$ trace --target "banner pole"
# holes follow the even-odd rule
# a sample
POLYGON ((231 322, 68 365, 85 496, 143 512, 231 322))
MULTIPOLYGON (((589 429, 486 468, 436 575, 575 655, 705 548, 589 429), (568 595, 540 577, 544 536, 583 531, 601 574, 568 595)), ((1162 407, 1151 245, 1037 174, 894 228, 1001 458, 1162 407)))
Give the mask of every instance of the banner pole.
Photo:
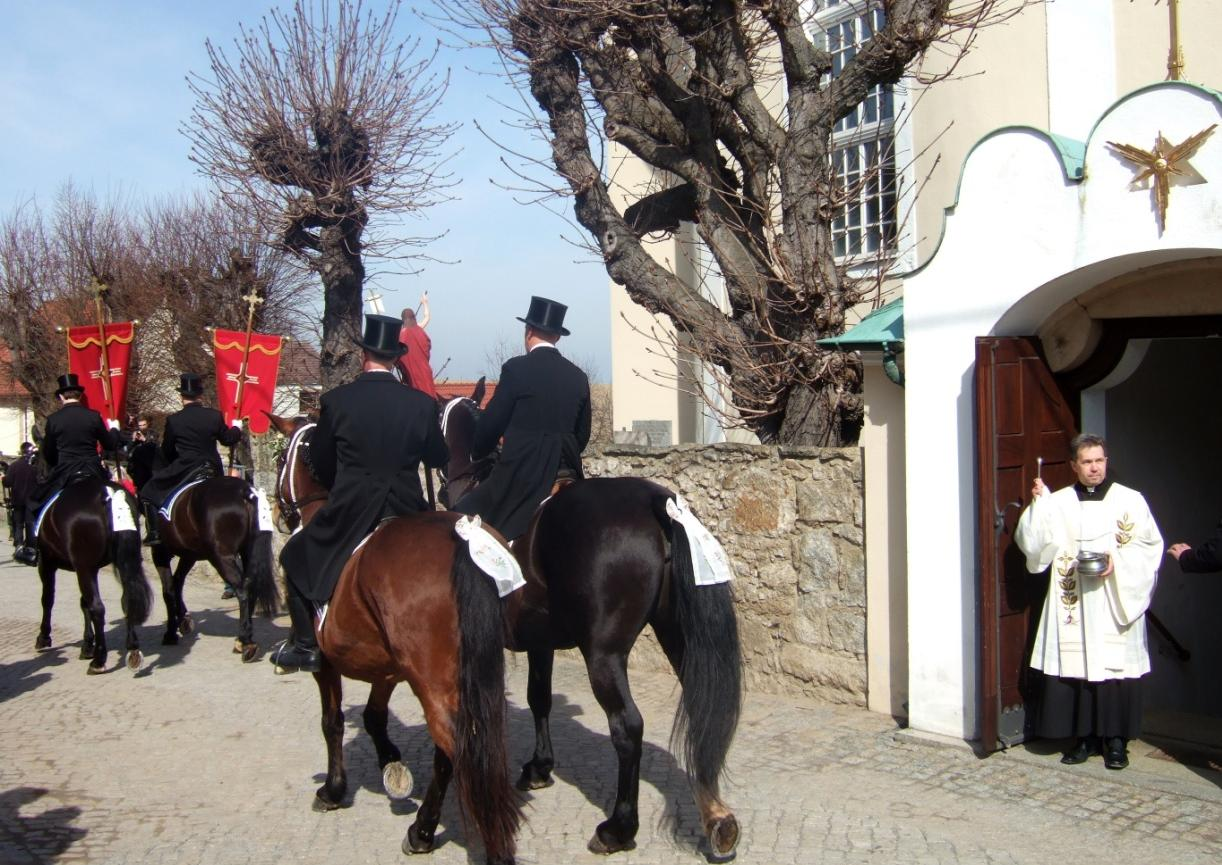
MULTIPOLYGON (((102 297, 109 287, 95 278, 93 280, 95 299, 95 305, 100 341, 100 355, 102 366, 100 378, 108 417, 120 423, 113 401, 110 377, 110 368, 106 343, 105 324, 102 302, 102 297)), ((119 447, 114 450, 114 458, 117 478, 121 480, 123 476, 123 472, 119 455, 119 447)))

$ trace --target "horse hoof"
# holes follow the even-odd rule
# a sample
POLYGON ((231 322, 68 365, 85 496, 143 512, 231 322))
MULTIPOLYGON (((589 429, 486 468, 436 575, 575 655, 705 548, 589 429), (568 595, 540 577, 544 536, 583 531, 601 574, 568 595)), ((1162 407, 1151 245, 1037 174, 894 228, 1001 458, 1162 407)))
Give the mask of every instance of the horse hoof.
POLYGON ((523 769, 519 779, 515 785, 518 790, 525 792, 547 788, 554 785, 555 781, 551 774, 540 774, 536 772, 531 764, 527 764, 523 769))
POLYGON ((91 660, 94 656, 94 647, 86 645, 81 648, 79 656, 80 660, 91 660))
POLYGON ((608 823, 604 823, 599 826, 587 845, 589 851, 597 855, 607 855, 618 852, 633 850, 636 845, 634 839, 630 838, 622 842, 602 837, 608 823))
POLYGON ((194 630, 194 622, 192 618, 189 614, 186 614, 181 617, 179 627, 180 630, 183 635, 190 635, 194 630))
POLYGON ((44 652, 50 650, 52 647, 52 642, 49 636, 39 635, 36 639, 34 646, 35 652, 44 652))
POLYGON ((412 787, 412 779, 409 769, 401 762, 396 761, 386 765, 383 770, 383 786, 388 797, 394 800, 401 800, 407 798, 412 787))
POLYGON ((161 645, 179 645, 179 637, 177 634, 167 633, 163 635, 161 645))
POLYGON ((312 810, 319 813, 324 813, 336 810, 341 807, 340 803, 335 802, 325 795, 323 791, 326 788, 320 788, 315 797, 312 804, 312 810))
POLYGON ((134 649, 128 653, 126 662, 128 669, 134 672, 141 668, 143 660, 143 656, 140 650, 134 649))
POLYGON ((729 814, 711 823, 707 828, 707 836, 712 856, 717 859, 726 859, 733 855, 739 841, 740 829, 737 819, 733 814, 729 814))
POLYGON ((244 644, 239 640, 235 639, 232 649, 232 653, 237 654, 242 654, 244 651, 244 644))
POLYGON ((260 647, 258 643, 251 643, 243 645, 241 652, 243 663, 249 663, 254 662, 259 657, 260 647))
POLYGON ((433 848, 433 837, 431 833, 427 837, 423 837, 414 823, 409 830, 401 846, 402 851, 407 854, 418 854, 430 852, 433 848))
POLYGON ((98 675, 106 672, 104 664, 98 664, 96 665, 91 663, 87 669, 87 675, 98 675))

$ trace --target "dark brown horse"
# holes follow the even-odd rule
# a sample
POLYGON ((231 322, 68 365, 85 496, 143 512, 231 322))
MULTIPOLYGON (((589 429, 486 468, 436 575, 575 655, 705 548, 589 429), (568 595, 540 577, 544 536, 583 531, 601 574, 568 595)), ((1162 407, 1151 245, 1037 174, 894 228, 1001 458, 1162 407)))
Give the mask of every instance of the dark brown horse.
MULTIPOLYGON (((465 815, 481 836, 489 863, 513 863, 521 805, 509 781, 505 745, 505 692, 501 603, 491 580, 476 567, 454 530, 456 514, 429 512, 385 520, 345 565, 318 632, 323 668, 315 677, 322 703, 322 727, 328 754, 327 781, 316 791, 315 810, 340 808, 347 790, 343 754, 342 675, 373 685, 363 716, 365 729, 373 740, 387 793, 396 799, 406 796, 411 785, 400 752, 387 735, 389 699, 398 682, 408 682, 421 704, 435 746, 432 778, 416 817, 401 846, 406 853, 431 851, 446 789, 453 774, 465 815)), ((280 511, 291 526, 306 525, 325 500, 326 492, 308 469, 309 438, 314 425, 272 417, 272 423, 289 438, 276 485, 280 511)))
POLYGON ((121 603, 126 622, 127 666, 135 671, 143 663, 135 627, 147 620, 152 600, 151 588, 144 574, 134 498, 119 488, 117 506, 130 508, 130 530, 114 531, 108 492, 111 488, 99 478, 88 477, 69 484, 51 505, 42 519, 37 540, 39 555, 38 570, 42 585, 42 619, 35 645, 37 651, 51 648, 51 616, 54 600, 56 571, 61 568, 73 570, 77 575, 84 618, 84 634, 80 657, 91 661, 87 673, 103 673, 106 664, 105 611, 98 584, 98 571, 107 564, 113 565, 122 589, 121 603))
MULTIPOLYGON (((279 602, 275 576, 271 528, 260 530, 257 514, 258 504, 253 488, 244 480, 230 477, 211 477, 183 491, 173 506, 171 520, 157 514, 161 543, 152 547, 152 558, 161 580, 168 621, 161 643, 176 646, 181 634, 189 634, 195 625, 182 597, 186 577, 192 567, 201 560, 210 562, 233 592, 239 603, 239 627, 233 650, 247 663, 258 658, 260 647, 253 637, 252 614, 256 607, 262 615, 274 616, 279 602)), ((156 446, 147 443, 133 453, 128 471, 139 487, 152 475, 151 462, 156 446)))
MULTIPOLYGON (((539 508, 527 532, 512 547, 528 583, 511 597, 507 610, 511 649, 528 653, 528 701, 535 721, 536 746, 517 783, 521 790, 550 786, 554 761, 549 725, 554 650, 575 647, 581 649, 595 696, 606 713, 619 764, 617 795, 609 818, 598 826, 588 846, 596 854, 632 849, 639 824, 638 801, 643 721, 630 693, 627 665, 629 653, 646 624, 650 625, 681 683, 682 695, 672 730, 672 748, 678 742, 712 854, 719 857, 733 853, 739 837, 738 821, 720 798, 719 783, 739 716, 741 697, 741 659, 732 594, 728 583, 696 587, 684 528, 667 515, 667 501, 676 497, 667 488, 640 478, 600 478, 575 482, 561 489, 539 508)), ((469 456, 479 405, 465 398, 445 407, 443 432, 452 457, 445 474, 444 501, 456 502, 482 475, 469 456)))

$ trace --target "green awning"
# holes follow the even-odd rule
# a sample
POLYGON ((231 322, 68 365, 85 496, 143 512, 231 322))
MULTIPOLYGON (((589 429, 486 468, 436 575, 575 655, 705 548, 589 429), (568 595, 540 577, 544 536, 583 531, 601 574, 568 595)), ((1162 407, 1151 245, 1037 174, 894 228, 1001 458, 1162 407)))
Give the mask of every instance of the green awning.
POLYGON ((903 316, 903 298, 901 297, 868 314, 861 321, 841 335, 819 339, 818 344, 844 350, 883 351, 889 348, 894 351, 902 348, 904 339, 903 316))

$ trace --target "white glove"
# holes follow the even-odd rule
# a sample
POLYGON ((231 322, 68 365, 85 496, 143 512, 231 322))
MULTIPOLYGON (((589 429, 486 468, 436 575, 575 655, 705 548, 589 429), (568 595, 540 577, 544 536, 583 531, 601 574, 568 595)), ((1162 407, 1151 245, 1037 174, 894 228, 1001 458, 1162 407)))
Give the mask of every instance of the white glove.
POLYGON ((115 430, 116 431, 120 429, 120 422, 116 419, 108 419, 106 422, 107 427, 111 430, 115 430))
POLYGON ((239 430, 243 429, 243 420, 240 418, 236 418, 231 422, 231 426, 239 430))

